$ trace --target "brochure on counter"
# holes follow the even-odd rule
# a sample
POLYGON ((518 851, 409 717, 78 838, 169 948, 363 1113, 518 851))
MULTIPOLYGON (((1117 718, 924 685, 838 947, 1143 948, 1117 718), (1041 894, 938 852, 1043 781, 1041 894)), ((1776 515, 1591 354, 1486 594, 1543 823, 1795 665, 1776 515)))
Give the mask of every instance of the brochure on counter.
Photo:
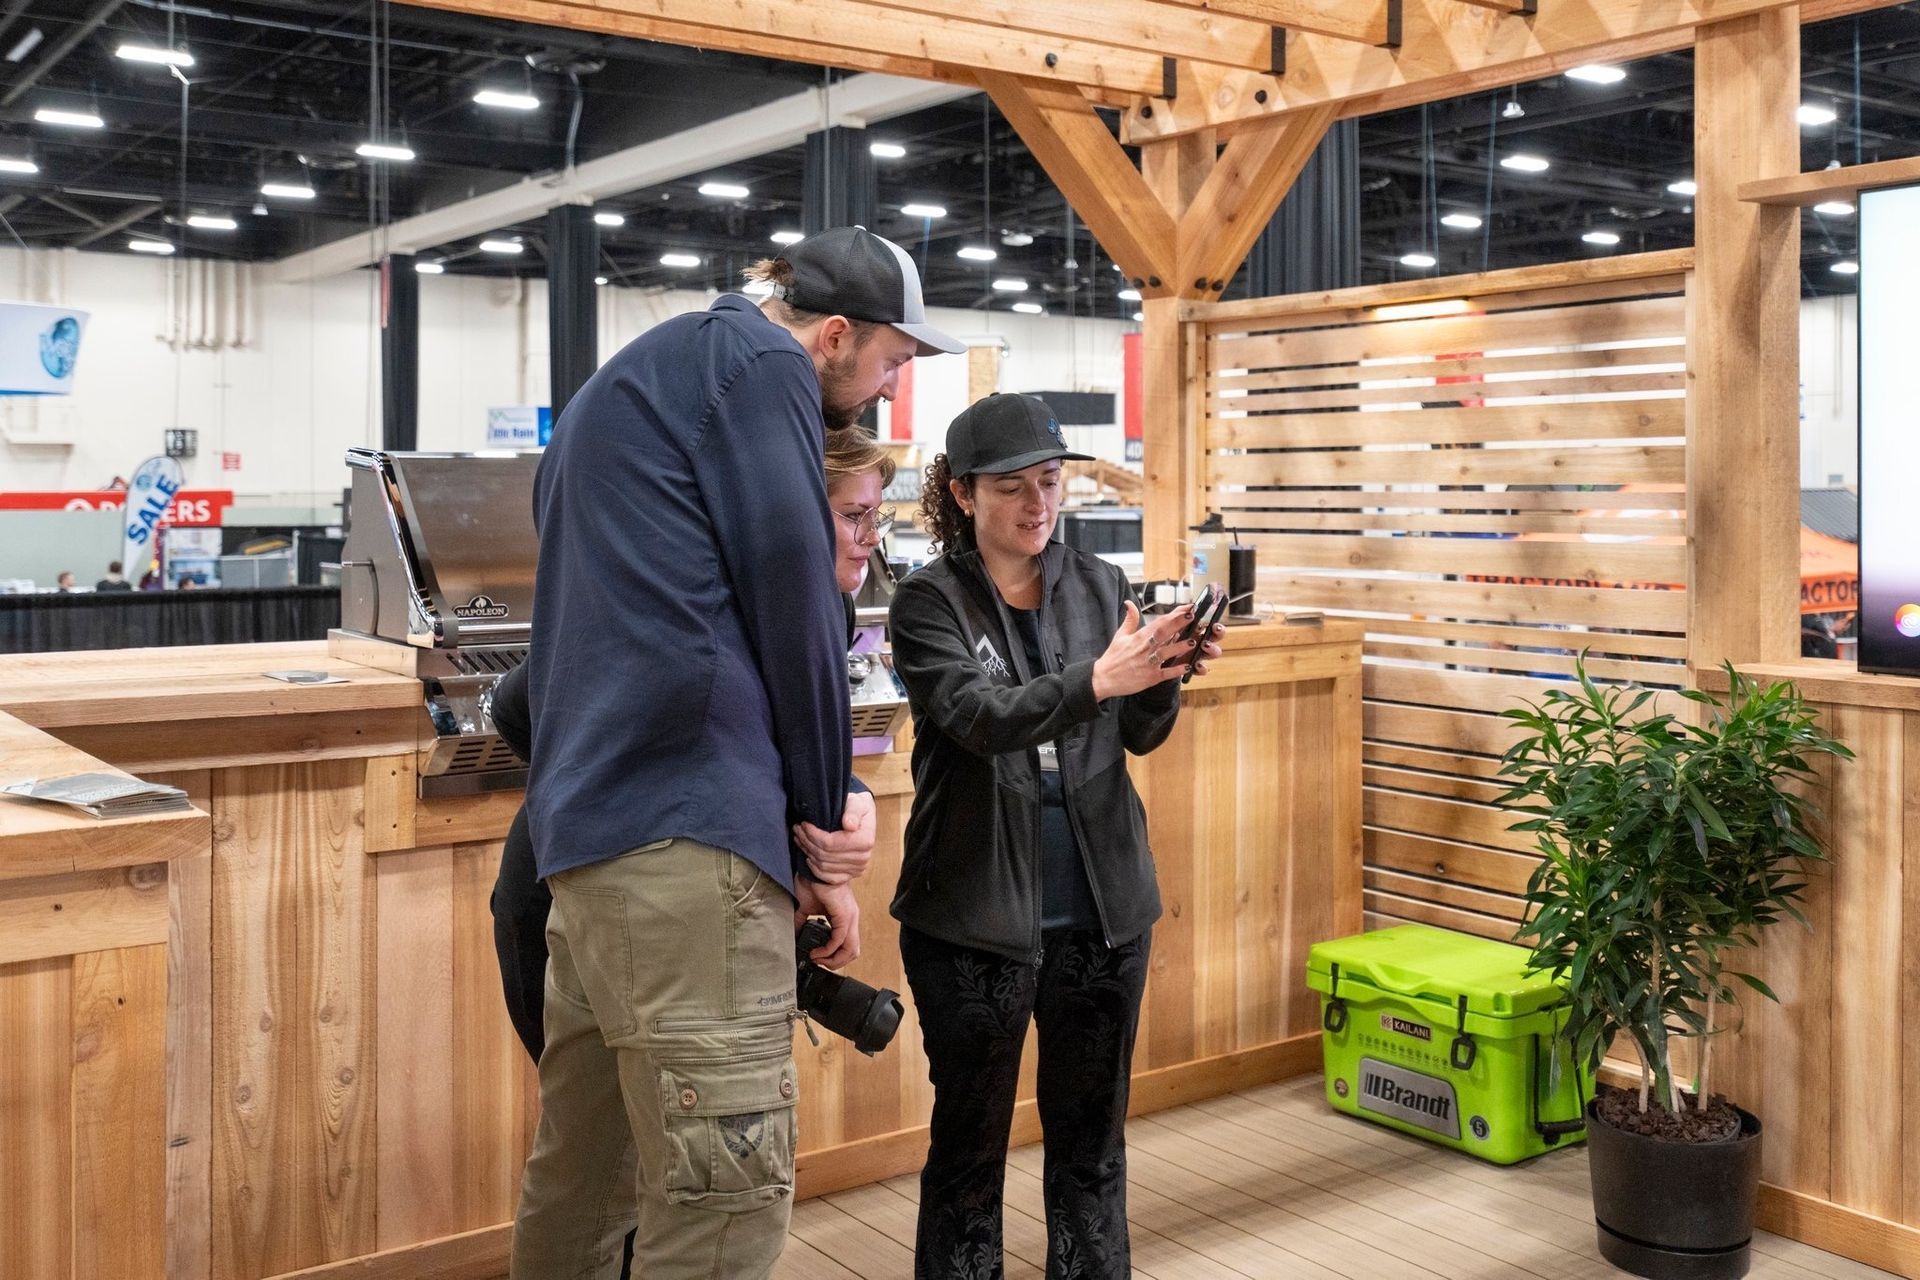
POLYGON ((90 772, 51 778, 33 779, 0 787, 1 794, 65 805, 99 818, 121 818, 157 815, 191 809, 189 797, 182 789, 121 774, 106 772, 90 772))

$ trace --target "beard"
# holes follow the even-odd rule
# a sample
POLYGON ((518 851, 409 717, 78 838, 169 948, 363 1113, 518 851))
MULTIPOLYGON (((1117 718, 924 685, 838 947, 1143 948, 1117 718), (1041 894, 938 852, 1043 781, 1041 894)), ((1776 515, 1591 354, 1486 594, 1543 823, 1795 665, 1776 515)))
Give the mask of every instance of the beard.
POLYGON ((857 356, 851 354, 829 363, 821 375, 821 406, 826 429, 833 430, 856 425, 864 414, 876 405, 879 398, 877 394, 858 401, 853 400, 852 386, 857 375, 857 356))

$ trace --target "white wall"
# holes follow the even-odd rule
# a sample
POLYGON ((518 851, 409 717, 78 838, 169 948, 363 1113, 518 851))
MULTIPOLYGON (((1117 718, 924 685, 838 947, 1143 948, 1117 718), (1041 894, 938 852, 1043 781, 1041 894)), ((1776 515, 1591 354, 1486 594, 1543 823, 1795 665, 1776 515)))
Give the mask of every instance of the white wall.
POLYGON ((1803 300, 1800 313, 1801 413, 1802 432, 1801 485, 1807 488, 1854 486, 1858 484, 1858 315, 1857 296, 1849 295, 1803 300))
MULTIPOLYGON (((92 489, 126 474, 161 447, 163 430, 176 425, 200 430, 199 456, 184 462, 189 486, 230 489, 256 504, 331 503, 346 479, 341 459, 349 445, 373 443, 379 437, 378 275, 370 270, 299 285, 255 285, 250 274, 119 254, 0 250, 0 295, 79 307, 91 312, 73 396, 54 401, 0 400, 0 489, 92 489), (222 471, 222 453, 238 453, 239 470, 222 471)), ((429 275, 420 281, 420 448, 483 448, 490 406, 545 403, 547 398, 546 283, 429 275)), ((931 320, 957 336, 1004 338, 1003 387, 1118 390, 1124 324, 936 309, 931 320)), ((707 293, 602 289, 599 340, 603 360, 661 319, 708 305, 707 293)), ((966 359, 942 356, 918 363, 914 396, 916 436, 935 444, 966 398, 966 359)))

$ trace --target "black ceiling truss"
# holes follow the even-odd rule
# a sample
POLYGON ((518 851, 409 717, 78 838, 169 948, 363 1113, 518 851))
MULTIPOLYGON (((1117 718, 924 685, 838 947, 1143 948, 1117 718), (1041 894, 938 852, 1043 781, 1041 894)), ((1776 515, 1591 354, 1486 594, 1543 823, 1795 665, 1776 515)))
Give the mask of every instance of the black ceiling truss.
MULTIPOLYGON (((417 151, 417 161, 384 169, 388 215, 399 219, 564 167, 573 94, 581 95, 576 160, 585 161, 821 84, 819 68, 535 26, 367 0, 8 0, 1 11, 0 76, 0 156, 32 158, 38 174, 0 174, 0 243, 124 250, 129 237, 172 239, 194 256, 270 260, 365 229, 381 193, 355 147, 367 137, 375 18, 385 27, 389 131, 417 151), (172 39, 193 52, 183 148, 180 81, 169 68, 115 58, 121 42, 161 45, 172 39), (533 92, 542 107, 523 113, 477 107, 471 95, 482 86, 533 92), (100 130, 57 128, 32 118, 44 106, 95 111, 107 122, 100 130), (297 205, 260 196, 262 181, 310 181, 317 197, 297 205), (240 223, 231 233, 185 228, 186 213, 222 213, 240 223)), ((1623 83, 1597 86, 1564 77, 1366 119, 1360 125, 1363 273, 1368 282, 1686 245, 1692 240, 1691 202, 1666 188, 1692 171, 1692 64, 1685 51, 1632 63, 1623 83), (1515 174, 1496 162, 1519 149, 1550 158, 1547 173, 1515 174), (1483 217, 1483 228, 1459 231, 1436 223, 1453 211, 1483 217), (1423 272, 1398 262, 1409 251, 1433 252, 1439 264, 1423 272), (1615 248, 1582 243, 1589 230, 1619 234, 1615 248)), ((1052 314, 1130 316, 1118 274, 1004 121, 977 96, 873 126, 871 137, 906 147, 905 158, 878 159, 878 226, 922 261, 929 303, 968 307, 1037 301, 1052 314), (947 216, 929 221, 900 213, 909 202, 942 205, 947 216), (962 246, 989 246, 1000 256, 985 265, 956 257, 962 246), (1022 295, 992 289, 1003 277, 1028 281, 1022 295)), ((627 222, 600 232, 603 274, 633 287, 733 288, 743 267, 773 249, 773 232, 800 228, 802 148, 795 147, 603 203, 627 222), (714 200, 696 193, 706 176, 748 185, 747 200, 714 200), (698 269, 661 266, 665 252, 699 255, 698 269)), ((1803 29, 1804 100, 1833 107, 1835 123, 1803 131, 1803 168, 1920 154, 1920 2, 1803 29)), ((494 232, 523 239, 526 251, 510 258, 478 252, 478 237, 421 251, 457 274, 543 274, 541 218, 494 232)), ((1852 219, 1810 213, 1803 219, 1806 292, 1850 292, 1854 282, 1827 269, 1855 252, 1852 219)))

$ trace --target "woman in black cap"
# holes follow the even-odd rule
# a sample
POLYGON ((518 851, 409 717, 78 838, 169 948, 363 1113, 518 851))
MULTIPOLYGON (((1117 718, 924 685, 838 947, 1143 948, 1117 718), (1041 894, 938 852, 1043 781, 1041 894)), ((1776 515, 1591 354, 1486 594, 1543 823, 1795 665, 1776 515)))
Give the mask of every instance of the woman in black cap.
POLYGON ((1148 961, 1150 929, 1161 910, 1142 805, 1127 775, 1126 754, 1153 751, 1174 728, 1182 672, 1219 654, 1216 632, 1199 650, 1184 638, 1190 607, 1144 622, 1123 570, 1052 540, 1062 487, 1061 461, 1087 457, 1068 450, 1049 408, 1033 396, 995 395, 976 403, 949 425, 945 450, 927 470, 921 514, 942 556, 901 583, 891 610, 891 641, 913 714, 915 796, 893 914, 901 921, 901 952, 922 1028, 935 1093, 930 1153, 922 1176, 915 1273, 919 1280, 1001 1277, 1001 1199, 1020 1059, 1029 1019, 1038 1026, 1038 1105, 1044 1133, 1049 1278, 1130 1277, 1124 1135, 1131 1058, 1148 961))

